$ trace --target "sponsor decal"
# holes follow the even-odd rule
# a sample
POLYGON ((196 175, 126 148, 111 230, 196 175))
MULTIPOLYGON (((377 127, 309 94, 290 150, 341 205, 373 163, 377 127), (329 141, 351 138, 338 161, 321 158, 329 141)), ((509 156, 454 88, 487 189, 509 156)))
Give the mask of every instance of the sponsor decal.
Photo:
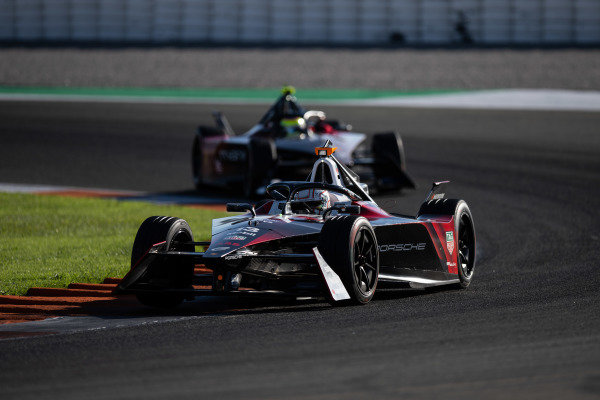
POLYGON ((237 229, 232 232, 232 236, 229 236, 224 239, 226 240, 228 239, 233 240, 244 240, 249 236, 256 236, 257 234, 260 230, 259 228, 251 227, 243 227, 237 229))
POLYGON ((224 240, 245 240, 248 238, 245 236, 234 235, 226 237, 225 236, 224 240))
POLYGON ((432 194, 431 198, 430 199, 430 200, 443 199, 445 195, 445 193, 440 193, 436 194, 432 194))
POLYGON ((452 274, 457 274, 458 272, 457 267, 457 263, 453 262, 447 262, 448 272, 452 274))
POLYGON ((220 251, 228 250, 231 247, 227 246, 224 246, 226 247, 217 247, 210 250, 217 252, 220 251))
POLYGON ((246 250, 242 249, 243 250, 239 250, 233 254, 227 255, 229 256, 224 257, 225 260, 237 260, 243 258, 241 257, 257 255, 259 253, 255 252, 246 250))
POLYGON ((228 162, 236 163, 241 162, 245 162, 247 158, 245 150, 240 149, 221 149, 217 154, 218 160, 228 162))
POLYGON ((454 243, 453 232, 451 231, 447 232, 446 231, 446 236, 447 246, 449 253, 452 255, 454 248, 454 243))
POLYGON ((427 243, 406 243, 404 244, 395 244, 379 245, 379 252, 400 251, 421 251, 425 249, 427 243))

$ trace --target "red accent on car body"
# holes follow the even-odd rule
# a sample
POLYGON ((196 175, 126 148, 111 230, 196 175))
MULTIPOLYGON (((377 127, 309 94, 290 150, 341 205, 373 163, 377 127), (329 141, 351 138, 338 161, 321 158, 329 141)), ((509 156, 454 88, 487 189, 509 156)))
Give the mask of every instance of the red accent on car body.
POLYGON ((272 200, 265 203, 255 210, 256 214, 259 215, 264 215, 268 214, 273 204, 273 202, 272 200))
POLYGON ((439 238, 440 238, 447 262, 448 272, 452 274, 458 274, 457 261, 457 256, 456 258, 457 250, 456 242, 457 234, 455 231, 454 223, 454 219, 452 216, 449 223, 434 223, 433 225, 439 238), (449 252, 447 247, 446 232, 451 232, 449 231, 453 232, 454 248, 452 253, 449 252))
POLYGON ((442 245, 432 223, 423 223, 423 224, 426 228, 434 244, 434 246, 439 258, 442 262, 446 261, 445 253, 441 252, 439 246, 441 246, 442 245), (437 238, 439 240, 434 240, 437 238))
POLYGON ((284 238, 284 236, 275 232, 271 231, 268 231, 268 232, 258 237, 243 246, 245 247, 272 240, 283 238, 284 238))
POLYGON ((372 205, 366 202, 358 201, 357 202, 353 202, 353 204, 361 206, 361 210, 360 215, 370 220, 382 218, 388 218, 392 216, 380 208, 372 205))

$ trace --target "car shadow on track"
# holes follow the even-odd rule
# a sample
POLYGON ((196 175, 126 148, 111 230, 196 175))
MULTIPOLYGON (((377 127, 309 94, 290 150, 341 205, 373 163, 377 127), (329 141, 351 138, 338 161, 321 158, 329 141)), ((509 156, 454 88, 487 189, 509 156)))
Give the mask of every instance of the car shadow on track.
MULTIPOLYGON (((325 299, 312 299, 302 300, 269 298, 271 299, 258 298, 254 299, 250 298, 222 297, 201 296, 192 301, 187 301, 174 308, 153 308, 142 305, 132 296, 121 296, 113 301, 101 301, 85 303, 81 308, 82 313, 89 315, 101 316, 107 318, 163 316, 176 317, 218 315, 233 315, 290 312, 325 311, 340 307, 329 304, 325 299)), ((386 288, 378 291, 371 304, 375 306, 381 301, 393 301, 440 292, 446 292, 453 289, 445 288, 415 289, 406 288, 386 288)), ((354 307, 354 305, 346 303, 341 303, 341 308, 354 307)))
POLYGON ((384 289, 378 290, 372 301, 367 306, 350 305, 331 306, 325 299, 312 299, 300 300, 285 298, 212 297, 208 296, 199 297, 192 301, 186 301, 178 307, 169 309, 151 308, 143 305, 132 295, 121 295, 116 297, 90 298, 83 300, 75 298, 71 300, 58 298, 50 304, 31 307, 15 305, 6 316, 11 316, 0 327, 0 340, 42 334, 53 334, 120 327, 127 327, 192 318, 262 315, 271 314, 310 313, 340 313, 371 312, 378 307, 384 307, 388 303, 448 290, 448 289, 425 290, 421 289, 384 289))

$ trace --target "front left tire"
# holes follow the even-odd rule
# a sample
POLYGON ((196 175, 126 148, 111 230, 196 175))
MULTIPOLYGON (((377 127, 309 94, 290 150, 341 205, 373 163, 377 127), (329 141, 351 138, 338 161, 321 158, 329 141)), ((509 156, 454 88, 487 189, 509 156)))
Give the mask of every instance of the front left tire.
MULTIPOLYGON (((148 282, 154 291, 135 294, 142 304, 153 307, 170 308, 177 306, 184 300, 183 296, 168 292, 167 289, 179 289, 191 287, 194 267, 193 261, 182 259, 176 259, 158 264, 149 266, 146 273, 148 282)), ((194 251, 193 236, 191 229, 185 220, 173 217, 155 216, 146 219, 139 228, 132 247, 131 264, 132 269, 152 246, 165 241, 167 251, 194 251)))

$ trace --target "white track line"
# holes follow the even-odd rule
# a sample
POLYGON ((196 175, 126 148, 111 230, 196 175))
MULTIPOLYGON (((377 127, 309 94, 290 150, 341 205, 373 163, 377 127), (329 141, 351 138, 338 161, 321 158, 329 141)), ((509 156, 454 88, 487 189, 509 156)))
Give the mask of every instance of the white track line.
POLYGON ((429 95, 420 95, 401 97, 354 101, 345 102, 348 104, 366 106, 403 107, 440 108, 473 109, 531 110, 564 111, 600 111, 600 91, 593 91, 543 90, 512 89, 508 90, 499 90, 429 95))
MULTIPOLYGON (((412 95, 385 98, 369 99, 303 100, 312 105, 324 105, 378 107, 450 108, 463 109, 533 110, 560 111, 600 111, 600 91, 582 91, 543 89, 502 89, 498 90, 473 91, 456 93, 438 94, 412 95)), ((272 99, 217 98, 150 96, 79 95, 34 94, 0 94, 0 100, 10 101, 91 102, 147 103, 216 104, 270 104, 272 99)))

